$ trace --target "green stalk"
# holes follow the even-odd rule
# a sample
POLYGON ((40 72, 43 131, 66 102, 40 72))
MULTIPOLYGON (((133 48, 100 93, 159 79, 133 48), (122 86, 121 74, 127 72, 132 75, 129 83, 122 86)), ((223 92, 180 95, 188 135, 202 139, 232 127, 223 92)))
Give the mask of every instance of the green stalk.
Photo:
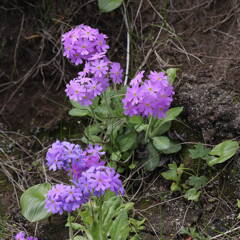
POLYGON ((106 104, 109 114, 109 115, 113 115, 112 112, 112 110, 107 97, 106 92, 106 90, 103 94, 105 99, 106 104))
POLYGON ((99 231, 98 229, 99 233, 99 240, 105 240, 103 234, 104 230, 103 232, 102 221, 103 221, 102 216, 102 208, 103 202, 102 195, 99 199, 99 204, 100 204, 99 208, 99 212, 98 225, 99 225, 98 227, 99 231))
POLYGON ((151 115, 150 119, 147 129, 145 136, 145 143, 147 143, 147 140, 149 136, 149 132, 153 121, 153 117, 151 115))
POLYGON ((68 217, 69 227, 69 240, 73 240, 73 231, 71 223, 71 217, 70 213, 68 213, 68 217))

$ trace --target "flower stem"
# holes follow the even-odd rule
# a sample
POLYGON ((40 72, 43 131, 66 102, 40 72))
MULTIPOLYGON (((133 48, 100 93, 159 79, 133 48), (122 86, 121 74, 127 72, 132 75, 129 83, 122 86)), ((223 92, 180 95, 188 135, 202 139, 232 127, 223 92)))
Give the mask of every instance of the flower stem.
POLYGON ((68 213, 68 217, 69 227, 69 240, 73 240, 73 231, 71 223, 71 217, 70 213, 68 213))
POLYGON ((149 136, 149 132, 153 121, 153 117, 151 115, 150 119, 147 129, 145 136, 145 143, 147 143, 147 140, 149 136))

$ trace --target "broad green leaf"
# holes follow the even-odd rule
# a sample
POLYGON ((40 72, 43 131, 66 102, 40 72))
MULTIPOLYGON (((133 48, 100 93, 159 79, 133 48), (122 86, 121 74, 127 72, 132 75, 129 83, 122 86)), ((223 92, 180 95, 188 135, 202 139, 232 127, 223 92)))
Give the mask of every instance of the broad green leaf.
POLYGON ((194 159, 199 159, 197 158, 205 159, 205 160, 209 158, 209 155, 208 155, 211 150, 203 146, 204 145, 199 143, 193 146, 195 147, 193 149, 189 149, 190 155, 191 158, 194 159))
POLYGON ((180 144, 175 143, 172 141, 170 141, 170 145, 168 149, 164 150, 162 150, 162 153, 167 154, 172 154, 178 152, 182 149, 182 145, 180 144))
POLYGON ((138 125, 137 125, 134 127, 135 129, 138 133, 144 131, 146 131, 148 127, 148 124, 140 124, 138 125))
POLYGON ((178 168, 176 163, 175 162, 172 164, 167 165, 169 166, 169 170, 165 172, 161 173, 161 174, 166 180, 177 181, 178 181, 178 175, 177 170, 178 168))
POLYGON ((148 171, 152 171, 158 167, 160 160, 159 154, 152 144, 153 143, 148 143, 147 148, 146 146, 148 153, 148 157, 144 165, 144 169, 148 171))
POLYGON ((20 199, 21 212, 22 214, 28 221, 33 222, 39 221, 45 219, 51 215, 51 213, 48 213, 46 208, 45 207, 45 199, 47 194, 51 187, 52 186, 48 183, 45 183, 41 184, 35 185, 26 190, 22 195, 20 199))
POLYGON ((166 71, 168 78, 168 79, 171 84, 173 84, 174 80, 176 79, 178 68, 170 68, 166 71))
POLYGON ((196 176, 192 176, 188 178, 187 183, 189 185, 193 187, 197 190, 198 190, 203 187, 205 187, 208 181, 208 179, 204 176, 199 176, 201 177, 196 176))
POLYGON ((95 143, 100 144, 102 143, 102 139, 98 136, 96 136, 92 135, 92 136, 85 137, 85 136, 81 138, 81 141, 86 144, 97 144, 95 143))
POLYGON ((116 196, 112 196, 112 193, 108 193, 109 197, 110 196, 107 200, 107 196, 105 196, 105 200, 102 207, 103 215, 103 226, 105 229, 109 229, 111 225, 114 218, 115 217, 118 215, 118 211, 117 210, 121 205, 122 203, 120 197, 116 196))
POLYGON ((140 116, 132 116, 134 117, 130 117, 128 121, 128 122, 136 125, 144 123, 143 122, 143 118, 140 116))
POLYGON ((170 129, 170 124, 166 125, 166 123, 170 122, 176 119, 177 116, 183 111, 183 107, 176 107, 168 110, 166 114, 166 117, 160 120, 159 120, 154 124, 153 129, 150 134, 151 137, 156 136, 164 133, 169 126, 170 129), (161 132, 161 128, 163 127, 163 129, 161 132))
POLYGON ((121 152, 125 152, 129 150, 134 148, 135 145, 136 147, 137 136, 136 132, 131 132, 121 135, 117 138, 117 142, 119 146, 121 152))
POLYGON ((69 113, 70 116, 79 117, 81 117, 89 115, 89 111, 85 109, 82 109, 74 108, 70 110, 69 113))
POLYGON ((98 5, 101 12, 110 12, 114 10, 120 6, 122 4, 123 0, 98 0, 98 5))
POLYGON ((192 189, 187 190, 184 196, 186 199, 194 201, 198 201, 201 193, 201 191, 196 191, 198 190, 194 188, 190 188, 192 189))
POLYGON ((175 118, 180 115, 180 114, 183 110, 183 107, 175 107, 170 109, 169 109, 166 114, 166 116, 163 120, 163 123, 161 125, 164 123, 177 119, 175 118))
POLYGON ((109 116, 109 111, 107 107, 108 106, 99 105, 101 106, 97 106, 94 110, 94 111, 96 114, 98 116, 102 118, 108 118, 109 116))
POLYGON ((172 123, 171 122, 170 120, 169 122, 167 122, 163 124, 159 127, 158 128, 154 128, 152 132, 151 130, 150 137, 160 136, 167 132, 170 128, 172 123))
POLYGON ((156 149, 160 151, 169 149, 171 144, 170 145, 170 141, 168 137, 164 136, 159 136, 161 137, 154 137, 153 140, 153 144, 156 149))
POLYGON ((110 230, 111 240, 126 240, 128 236, 130 231, 128 219, 128 216, 126 212, 127 211, 121 210, 119 214, 115 220, 113 222, 110 230))
POLYGON ((180 164, 179 168, 176 163, 174 161, 172 164, 168 164, 169 170, 165 172, 161 173, 161 174, 165 179, 174 181, 178 183, 179 181, 180 183, 181 176, 183 173, 184 169, 184 165, 182 164, 180 164))
POLYGON ((216 164, 222 163, 234 156, 238 149, 239 149, 239 145, 237 141, 227 140, 217 145, 213 148, 209 154, 211 157, 207 162, 209 166, 212 166, 216 164))
POLYGON ((94 124, 95 125, 90 125, 87 127, 86 127, 84 131, 85 135, 90 136, 88 137, 95 136, 101 132, 102 130, 100 125, 94 124))

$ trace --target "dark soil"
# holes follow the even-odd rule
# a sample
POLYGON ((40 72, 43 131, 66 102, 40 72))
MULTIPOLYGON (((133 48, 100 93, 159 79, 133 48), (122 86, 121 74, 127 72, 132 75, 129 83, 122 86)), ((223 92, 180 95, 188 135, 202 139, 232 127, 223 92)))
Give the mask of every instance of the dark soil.
MULTIPOLYGON (((21 166, 31 166, 32 161, 43 161, 43 154, 34 154, 50 143, 50 137, 61 138, 62 127, 67 121, 68 127, 70 121, 67 115, 69 104, 64 92, 64 85, 76 74, 77 69, 70 65, 62 56, 60 36, 72 26, 84 23, 99 28, 108 35, 112 47, 111 58, 124 64, 126 53, 126 34, 122 15, 120 10, 107 14, 100 14, 95 1, 72 1, 68 3, 44 0, 38 1, 2 0, 0 4, 0 53, 0 131, 11 138, 1 138, 1 148, 12 145, 20 147, 19 152, 9 150, 8 156, 17 159, 25 159, 27 152, 19 153, 23 147, 32 154, 21 166), (10 131, 22 134, 21 138, 10 135, 10 131), (21 140, 27 136, 31 144, 21 140), (39 140, 41 144, 37 143, 41 135, 46 137, 39 140)), ((146 64, 146 68, 159 70, 174 66, 179 67, 181 71, 176 82, 174 105, 185 107, 181 120, 191 129, 198 133, 205 143, 215 144, 227 139, 240 138, 240 130, 240 4, 239 0, 213 0, 209 1, 191 0, 182 1, 129 1, 129 20, 134 23, 132 34, 131 68, 130 74, 134 74, 147 54, 161 26, 165 26, 154 49, 146 64)), ((176 193, 169 193, 169 183, 159 177, 159 172, 154 173, 149 182, 143 188, 136 204, 138 211, 149 219, 143 240, 160 239, 180 239, 178 233, 182 226, 197 226, 199 230, 213 236, 237 226, 236 198, 240 198, 239 188, 240 178, 240 167, 237 156, 222 170, 223 166, 214 172, 212 176, 219 174, 204 191, 199 202, 191 203, 176 193)), ((0 174, 1 204, 5 206, 7 202, 12 203, 5 213, 9 218, 10 225, 16 223, 20 230, 22 225, 33 234, 35 225, 28 225, 20 215, 19 209, 14 206, 16 199, 15 193, 21 194, 21 189, 14 190, 11 185, 3 190, 0 174)), ((65 231, 56 231, 56 226, 64 227, 63 218, 54 218, 51 223, 42 223, 39 228, 39 236, 43 240, 64 238, 65 231)), ((25 187, 45 178, 38 165, 33 167, 32 172, 25 182, 11 169, 7 168, 14 179, 25 187), (39 177, 34 178, 39 169, 39 177)), ((184 141, 191 141, 192 130, 184 133, 184 141)), ((234 237, 228 236, 224 239, 236 239, 240 232, 234 232, 234 237)), ((3 168, 1 163, 0 172, 7 173, 3 168)), ((16 229, 11 228, 9 232, 13 233, 16 229)), ((1 155, 4 162, 6 156, 1 155)))

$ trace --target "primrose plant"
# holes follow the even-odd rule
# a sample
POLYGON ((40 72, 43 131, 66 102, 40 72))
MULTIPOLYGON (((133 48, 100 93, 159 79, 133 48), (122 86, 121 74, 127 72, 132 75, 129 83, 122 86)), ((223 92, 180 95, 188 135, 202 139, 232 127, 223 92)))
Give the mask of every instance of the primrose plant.
POLYGON ((84 136, 80 139, 87 144, 97 144, 102 145, 110 157, 110 164, 120 172, 127 168, 133 169, 137 166, 136 162, 133 157, 135 150, 142 145, 147 149, 149 157, 144 160, 143 164, 146 170, 153 171, 160 163, 159 152, 165 154, 175 153, 181 149, 182 146, 172 141, 166 136, 161 136, 169 130, 172 121, 181 113, 182 109, 178 107, 169 109, 173 98, 174 92, 172 84, 176 76, 176 69, 169 69, 165 72, 160 72, 152 71, 146 77, 142 70, 130 81, 129 86, 122 85, 123 71, 119 63, 110 61, 107 56, 109 46, 106 41, 107 37, 98 30, 85 25, 79 25, 63 35, 62 40, 64 51, 64 55, 75 65, 81 65, 82 71, 79 72, 77 77, 70 81, 66 88, 66 93, 70 100, 74 108, 68 113, 72 116, 79 117, 87 116, 93 119, 93 123, 84 129, 84 136))
MULTIPOLYGON (((144 220, 140 221, 129 217, 129 211, 133 209, 133 203, 123 203, 121 196, 125 193, 119 174, 111 167, 105 166, 105 162, 100 159, 104 154, 102 147, 89 145, 84 151, 79 145, 63 141, 64 142, 56 141, 49 149, 46 156, 47 164, 49 170, 55 171, 59 170, 63 171, 68 175, 70 179, 68 184, 57 184, 52 186, 48 183, 40 184, 31 187, 23 193, 20 200, 22 213, 25 218, 32 222, 39 221, 49 217, 53 214, 68 214, 67 222, 66 226, 69 227, 69 240, 87 240, 104 239, 118 240, 139 239, 138 232, 143 226, 144 220)), ((15 236, 15 240, 37 240, 32 237, 25 238, 25 233, 21 232, 15 236)))

